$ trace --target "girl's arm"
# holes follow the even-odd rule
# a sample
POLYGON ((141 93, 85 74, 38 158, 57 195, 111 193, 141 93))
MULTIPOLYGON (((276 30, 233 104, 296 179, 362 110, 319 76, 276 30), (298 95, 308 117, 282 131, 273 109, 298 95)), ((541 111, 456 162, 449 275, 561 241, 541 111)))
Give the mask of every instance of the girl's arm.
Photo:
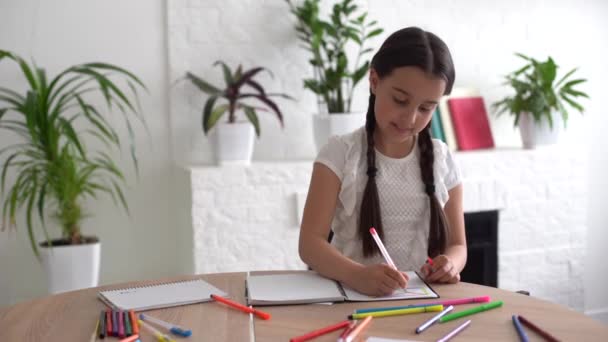
POLYGON ((467 258, 467 253, 463 207, 462 201, 463 193, 462 185, 461 184, 449 190, 449 199, 445 206, 444 210, 450 231, 448 245, 444 254, 437 256, 433 261, 433 266, 425 265, 422 271, 425 274, 431 273, 426 278, 431 282, 445 282, 454 283, 460 281, 460 273, 465 266, 467 258), (435 270, 432 272, 428 271, 435 270))
POLYGON ((406 276, 384 264, 365 266, 344 256, 327 241, 341 185, 339 178, 326 166, 320 163, 315 163, 313 169, 310 185, 303 214, 299 242, 299 253, 302 260, 313 269, 322 275, 339 281, 363 293, 371 295, 383 295, 392 293, 394 289, 405 286, 407 281, 406 276))

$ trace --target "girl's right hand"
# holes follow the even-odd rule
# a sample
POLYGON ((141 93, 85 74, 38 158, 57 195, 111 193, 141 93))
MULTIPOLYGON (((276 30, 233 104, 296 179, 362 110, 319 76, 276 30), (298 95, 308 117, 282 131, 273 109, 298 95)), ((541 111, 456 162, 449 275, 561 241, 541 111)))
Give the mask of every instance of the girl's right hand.
POLYGON ((409 280, 407 274, 394 269, 386 264, 374 264, 365 266, 354 275, 352 284, 354 289, 361 293, 371 296, 384 296, 392 294, 397 289, 406 287, 409 280))

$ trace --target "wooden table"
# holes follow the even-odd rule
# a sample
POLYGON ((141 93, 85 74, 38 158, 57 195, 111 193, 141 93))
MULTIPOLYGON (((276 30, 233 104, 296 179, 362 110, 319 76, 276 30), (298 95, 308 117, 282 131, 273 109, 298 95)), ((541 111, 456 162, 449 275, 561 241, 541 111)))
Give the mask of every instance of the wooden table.
MULTIPOLYGON (((393 302, 322 304, 265 307, 260 308, 272 314, 272 319, 268 321, 256 319, 251 322, 249 316, 214 303, 206 303, 148 311, 152 315, 191 328, 194 336, 177 341, 286 341, 290 338, 345 319, 356 308, 414 304, 432 300, 409 300, 393 302)), ((0 309, 0 341, 89 341, 99 313, 105 306, 96 297, 97 291, 149 284, 201 278, 229 293, 232 298, 241 303, 245 303, 245 273, 223 273, 112 285, 66 293, 42 298, 0 309)), ((563 341, 608 341, 608 327, 603 325, 580 313, 559 305, 508 291, 466 283, 454 285, 432 285, 443 299, 489 295, 494 300, 504 300, 503 307, 468 317, 472 320, 470 327, 456 337, 454 341, 519 341, 510 319, 512 314, 521 314, 563 341)), ((413 330, 435 314, 427 313, 374 319, 367 332, 368 336, 406 339, 422 341, 433 341, 442 337, 465 319, 434 325, 418 336, 413 330)), ((339 332, 313 340, 318 341, 336 341, 339 332)), ((541 341, 538 335, 526 328, 531 341, 541 341)), ((143 342, 155 340, 144 332, 141 337, 143 342)), ((456 311, 474 306, 474 304, 457 306, 456 311)), ((119 341, 115 337, 105 341, 119 341)))

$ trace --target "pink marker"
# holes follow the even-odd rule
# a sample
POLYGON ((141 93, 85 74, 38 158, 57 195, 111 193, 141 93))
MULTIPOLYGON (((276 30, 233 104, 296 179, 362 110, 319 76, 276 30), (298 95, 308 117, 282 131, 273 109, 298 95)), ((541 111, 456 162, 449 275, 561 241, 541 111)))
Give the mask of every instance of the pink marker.
MULTIPOLYGON (((437 305, 441 304, 445 306, 454 305, 458 305, 476 303, 483 303, 490 302, 490 296, 479 296, 481 297, 476 297, 457 299, 449 299, 436 302, 432 303, 433 305, 437 305)), ((432 304, 430 303, 424 303, 427 304, 432 304)))
POLYGON ((369 231, 374 239, 388 265, 392 267, 393 269, 397 270, 397 268, 385 247, 382 242, 374 227, 371 227, 369 231))

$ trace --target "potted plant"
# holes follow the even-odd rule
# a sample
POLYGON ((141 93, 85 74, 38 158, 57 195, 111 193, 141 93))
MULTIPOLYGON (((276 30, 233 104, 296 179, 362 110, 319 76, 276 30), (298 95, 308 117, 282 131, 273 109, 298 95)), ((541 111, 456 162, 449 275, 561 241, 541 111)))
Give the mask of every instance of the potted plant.
POLYGON ((566 108, 566 104, 583 114, 584 107, 575 100, 579 97, 589 98, 587 94, 578 90, 574 89, 575 86, 584 83, 586 79, 569 79, 578 68, 575 68, 568 72, 556 82, 557 71, 558 67, 552 58, 548 57, 546 61, 542 62, 517 52, 517 56, 525 60, 526 64, 517 70, 505 76, 504 84, 511 85, 516 95, 506 97, 492 104, 493 109, 498 111, 498 115, 508 112, 514 116, 514 125, 519 126, 524 148, 533 148, 537 145, 551 144, 557 142, 562 120, 565 129, 569 114, 566 108))
MULTIPOLYGON (((113 65, 101 63, 91 63, 72 66, 62 71, 49 82, 43 69, 27 62, 12 52, 0 50, 0 62, 4 59, 15 61, 27 82, 28 88, 24 93, 0 86, 0 128, 11 133, 21 141, 0 149, 2 159, 1 182, 3 229, 16 226, 18 211, 25 208, 25 222, 32 250, 42 263, 47 275, 49 292, 54 293, 98 285, 100 262, 100 243, 97 237, 83 234, 81 222, 87 214, 83 206, 83 200, 105 193, 128 212, 128 207, 122 188, 126 178, 108 154, 108 150, 121 147, 121 142, 117 133, 101 113, 99 106, 88 100, 89 96, 96 93, 102 95, 109 108, 120 109, 128 128, 132 134, 131 115, 144 122, 134 104, 138 99, 137 88, 145 86, 138 78, 128 71, 113 65), (61 238, 52 239, 47 227, 49 217, 61 229, 61 238), (86 138, 99 140, 106 148, 93 151, 84 143, 86 138), (129 96, 111 79, 115 74, 127 82, 130 89, 129 96), (38 241, 34 226, 40 226, 44 237, 43 243, 38 241), (14 181, 8 182, 10 170, 14 175, 14 181)), ((131 138, 131 155, 136 168, 137 163, 131 138)))
POLYGON ((261 131, 257 111, 272 111, 277 117, 283 128, 283 116, 278 106, 271 98, 276 96, 291 99, 289 95, 278 93, 267 93, 264 87, 254 78, 261 72, 265 70, 272 74, 268 69, 261 67, 255 67, 245 71, 240 64, 233 73, 229 66, 223 62, 219 61, 213 65, 222 65, 225 84, 223 88, 216 87, 190 72, 186 73, 186 78, 200 90, 208 96, 202 112, 202 128, 206 136, 212 128, 217 125, 215 149, 216 159, 220 165, 231 164, 249 164, 253 153, 254 134, 259 138, 261 131), (241 111, 249 122, 242 120, 237 120, 237 111, 241 111), (219 122, 220 118, 228 112, 228 120, 224 122, 219 122), (249 99, 258 102, 262 105, 257 106, 247 102, 249 99), (227 103, 215 104, 219 99, 224 99, 227 103))
POLYGON ((304 87, 317 95, 319 106, 319 115, 313 115, 313 126, 317 148, 321 147, 331 135, 347 133, 365 124, 365 112, 359 112, 353 113, 351 108, 354 90, 357 85, 367 74, 369 66, 369 60, 364 57, 374 50, 365 46, 368 40, 382 33, 383 29, 377 27, 377 21, 369 21, 366 12, 360 11, 358 6, 351 0, 343 0, 338 3, 334 4, 331 12, 326 20, 321 18, 319 5, 321 0, 305 0, 299 5, 294 5, 291 0, 286 0, 297 21, 295 28, 299 38, 311 55, 310 63, 313 67, 314 77, 304 79, 304 87), (353 62, 349 59, 347 52, 350 46, 354 46, 358 50, 353 62))

